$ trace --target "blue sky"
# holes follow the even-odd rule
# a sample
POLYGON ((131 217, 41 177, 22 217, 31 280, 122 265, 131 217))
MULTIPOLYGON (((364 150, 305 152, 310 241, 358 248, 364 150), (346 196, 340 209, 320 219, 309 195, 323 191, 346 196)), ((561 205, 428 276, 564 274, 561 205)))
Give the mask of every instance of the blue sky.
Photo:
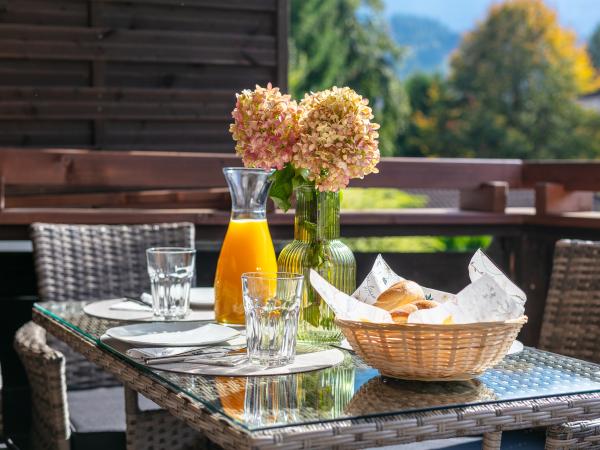
MULTIPOLYGON (((384 0, 388 14, 397 13, 413 14, 437 19, 453 30, 463 32, 472 28, 477 20, 484 18, 487 10, 494 0, 384 0)), ((557 10, 562 24, 574 30, 581 39, 586 39, 593 31, 595 27, 600 21, 600 0, 546 0, 547 4, 557 10)))

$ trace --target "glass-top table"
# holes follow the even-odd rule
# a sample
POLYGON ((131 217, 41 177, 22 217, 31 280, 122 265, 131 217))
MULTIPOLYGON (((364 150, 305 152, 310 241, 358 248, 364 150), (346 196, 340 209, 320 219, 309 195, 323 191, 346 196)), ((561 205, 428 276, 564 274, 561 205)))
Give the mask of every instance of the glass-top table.
MULTIPOLYGON (((362 420, 367 422, 388 417, 398 418, 403 415, 453 413, 459 408, 472 408, 488 405, 484 410, 497 415, 504 405, 508 411, 512 402, 524 402, 535 410, 541 404, 535 399, 554 399, 566 396, 579 395, 586 399, 600 399, 600 366, 527 347, 522 352, 507 356, 503 362, 476 379, 459 382, 426 382, 406 381, 382 377, 377 370, 369 367, 350 351, 344 351, 345 357, 341 364, 327 369, 289 375, 246 377, 229 377, 189 375, 152 369, 128 357, 121 348, 111 345, 101 338, 107 329, 124 323, 91 317, 83 312, 84 302, 70 302, 56 303, 39 303, 34 306, 34 319, 53 333, 52 324, 57 324, 71 332, 73 339, 87 340, 110 357, 125 363, 140 374, 168 387, 175 394, 182 393, 200 404, 210 412, 224 417, 227 421, 248 432, 254 432, 337 422, 362 420)), ((309 351, 307 347, 299 346, 300 351, 309 351)))

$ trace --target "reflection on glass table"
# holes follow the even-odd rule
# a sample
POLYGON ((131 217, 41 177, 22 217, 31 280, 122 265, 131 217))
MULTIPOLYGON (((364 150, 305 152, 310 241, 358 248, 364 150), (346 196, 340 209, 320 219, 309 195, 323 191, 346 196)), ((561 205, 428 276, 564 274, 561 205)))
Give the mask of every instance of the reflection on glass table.
POLYGON ((248 430, 254 430, 347 419, 381 416, 418 411, 427 411, 453 407, 539 398, 578 393, 600 392, 600 366, 526 347, 523 352, 509 356, 500 364, 474 380, 463 382, 438 382, 434 383, 398 380, 383 377, 375 370, 367 366, 351 352, 345 352, 345 360, 337 366, 321 370, 290 375, 250 377, 219 377, 181 374, 151 369, 138 363, 126 356, 120 348, 109 347, 99 339, 107 329, 123 323, 94 318, 83 313, 83 303, 41 303, 34 306, 39 312, 56 320, 106 350, 117 354, 141 371, 151 375, 174 390, 183 392, 204 405, 210 410, 226 416, 248 430))

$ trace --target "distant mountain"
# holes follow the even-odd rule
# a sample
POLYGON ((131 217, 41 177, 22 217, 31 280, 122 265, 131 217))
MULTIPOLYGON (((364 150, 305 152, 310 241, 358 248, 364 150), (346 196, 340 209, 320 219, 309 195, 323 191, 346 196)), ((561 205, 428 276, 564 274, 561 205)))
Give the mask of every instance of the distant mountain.
POLYGON ((451 52, 457 47, 460 40, 460 34, 453 31, 437 20, 414 15, 400 14, 394 14, 389 18, 391 33, 396 42, 406 49, 406 54, 403 60, 402 66, 397 69, 402 79, 416 72, 423 72, 430 73, 437 72, 446 73, 448 58, 451 52))

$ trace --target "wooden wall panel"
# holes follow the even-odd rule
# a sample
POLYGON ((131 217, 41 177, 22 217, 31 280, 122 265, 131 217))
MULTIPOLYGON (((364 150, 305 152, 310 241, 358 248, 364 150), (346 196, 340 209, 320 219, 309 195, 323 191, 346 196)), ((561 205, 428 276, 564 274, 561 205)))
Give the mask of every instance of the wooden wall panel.
MULTIPOLYGON (((105 85, 112 87, 131 87, 157 89, 162 88, 187 89, 196 89, 202 86, 210 86, 214 89, 227 89, 237 92, 245 88, 252 88, 255 84, 266 85, 273 78, 273 68, 253 66, 238 67, 234 70, 224 65, 182 64, 167 64, 139 63, 133 64, 125 62, 108 62, 106 66, 105 85)), ((230 109, 232 107, 233 95, 231 95, 229 101, 230 109)))
POLYGON ((27 147, 38 147, 41 145, 48 147, 77 147, 89 145, 89 141, 92 129, 90 121, 74 120, 46 121, 30 120, 6 120, 0 119, 0 146, 27 147))
POLYGON ((60 87, 85 87, 90 85, 91 80, 89 63, 81 61, 53 61, 41 60, 9 59, 0 59, 0 86, 10 89, 17 87, 43 87, 47 86, 60 87))
POLYGON ((170 14, 164 14, 164 6, 147 4, 141 4, 107 3, 100 14, 98 25, 123 29, 150 30, 173 30, 180 31, 213 32, 219 33, 225 30, 229 33, 238 33, 244 35, 274 35, 276 28, 273 18, 272 11, 233 11, 224 9, 196 8, 180 8, 170 11, 170 14))
POLYGON ((173 150, 211 152, 232 152, 234 145, 228 131, 236 91, 269 82, 287 88, 287 0, 83 0, 0 0, 0 145, 118 149, 173 150))
POLYGON ((86 1, 76 0, 4 0, 0 2, 0 23, 11 24, 50 25, 88 26, 88 5, 86 1))

